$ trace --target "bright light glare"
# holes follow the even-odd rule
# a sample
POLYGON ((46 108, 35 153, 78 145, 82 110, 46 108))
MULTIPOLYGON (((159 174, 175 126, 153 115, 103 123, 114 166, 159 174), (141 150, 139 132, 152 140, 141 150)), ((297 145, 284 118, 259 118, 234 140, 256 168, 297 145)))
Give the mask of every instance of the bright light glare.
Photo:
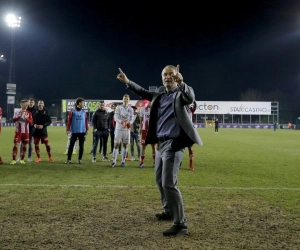
POLYGON ((7 14, 6 21, 9 27, 20 27, 21 21, 21 17, 16 18, 16 16, 12 14, 9 14, 8 16, 7 14))

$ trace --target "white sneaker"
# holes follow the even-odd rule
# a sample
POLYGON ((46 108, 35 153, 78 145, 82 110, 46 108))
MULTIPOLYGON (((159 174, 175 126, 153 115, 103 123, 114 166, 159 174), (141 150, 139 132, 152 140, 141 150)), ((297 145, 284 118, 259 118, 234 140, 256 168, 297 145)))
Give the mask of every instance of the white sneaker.
POLYGON ((131 161, 135 161, 135 157, 131 157, 131 161))
POLYGON ((27 161, 28 162, 32 162, 33 161, 31 157, 29 157, 27 161))
POLYGON ((96 158, 94 157, 93 156, 92 163, 95 163, 96 162, 96 158))
POLYGON ((110 160, 106 157, 104 157, 103 156, 102 161, 106 161, 105 162, 110 160))

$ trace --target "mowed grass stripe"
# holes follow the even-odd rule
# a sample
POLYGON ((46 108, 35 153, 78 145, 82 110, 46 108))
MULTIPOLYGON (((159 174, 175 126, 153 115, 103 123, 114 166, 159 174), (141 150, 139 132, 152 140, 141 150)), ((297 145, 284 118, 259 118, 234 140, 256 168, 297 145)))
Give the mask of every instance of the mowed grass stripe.
MULTIPOLYGON (((59 185, 41 184, 0 184, 0 186, 6 187, 4 186, 29 187, 51 187, 75 188, 79 187, 80 188, 118 188, 122 189, 127 188, 151 188, 156 189, 156 186, 130 186, 110 185, 82 185, 78 184, 68 185, 63 185, 57 184, 59 185)), ((291 188, 271 187, 211 187, 191 186, 180 186, 180 189, 207 189, 228 190, 279 190, 296 191, 300 191, 300 188, 291 188)))

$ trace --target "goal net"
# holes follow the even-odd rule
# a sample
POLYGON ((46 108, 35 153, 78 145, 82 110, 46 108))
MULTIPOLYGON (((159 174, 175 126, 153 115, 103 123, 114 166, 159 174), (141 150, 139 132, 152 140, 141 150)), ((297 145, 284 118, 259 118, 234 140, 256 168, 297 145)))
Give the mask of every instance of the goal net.
POLYGON ((214 128, 215 126, 214 120, 206 120, 206 128, 214 128))

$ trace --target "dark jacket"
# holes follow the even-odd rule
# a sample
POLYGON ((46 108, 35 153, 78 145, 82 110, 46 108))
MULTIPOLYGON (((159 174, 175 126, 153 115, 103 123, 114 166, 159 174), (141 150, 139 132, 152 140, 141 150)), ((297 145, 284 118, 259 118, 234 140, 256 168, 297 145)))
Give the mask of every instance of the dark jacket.
MULTIPOLYGON (((26 109, 32 113, 32 115, 33 117, 36 111, 37 110, 35 106, 34 106, 31 108, 29 107, 26 109)), ((33 124, 29 124, 29 134, 32 134, 33 126, 33 124)))
POLYGON ((141 133, 140 132, 140 115, 137 113, 135 113, 135 117, 136 115, 134 122, 133 120, 133 124, 131 126, 131 132, 137 134, 141 133))
POLYGON ((108 130, 109 128, 109 113, 105 110, 104 110, 99 109, 95 111, 92 117, 92 122, 94 130, 96 129, 99 130, 108 130))
POLYGON ((109 114, 109 120, 108 118, 109 122, 109 128, 112 132, 113 131, 115 130, 114 117, 114 111, 111 111, 109 114))
POLYGON ((38 129, 33 127, 32 131, 32 135, 35 136, 47 136, 47 127, 52 123, 51 118, 49 113, 46 109, 40 110, 36 109, 33 115, 33 125, 43 125, 43 129, 38 129))
MULTIPOLYGON (((182 88, 178 88, 178 90, 174 94, 174 100, 173 105, 174 113, 178 123, 181 128, 181 134, 178 140, 182 147, 189 147, 195 143, 201 146, 204 145, 199 135, 197 130, 191 120, 188 110, 186 106, 194 102, 195 97, 194 92, 192 88, 185 83, 182 88)), ((129 90, 147 100, 152 101, 151 111, 150 112, 149 129, 146 138, 146 144, 153 144, 158 143, 158 139, 156 134, 156 130, 158 107, 160 98, 163 93, 159 91, 160 92, 155 92, 149 91, 143 88, 135 83, 131 81, 128 85, 129 90)))

